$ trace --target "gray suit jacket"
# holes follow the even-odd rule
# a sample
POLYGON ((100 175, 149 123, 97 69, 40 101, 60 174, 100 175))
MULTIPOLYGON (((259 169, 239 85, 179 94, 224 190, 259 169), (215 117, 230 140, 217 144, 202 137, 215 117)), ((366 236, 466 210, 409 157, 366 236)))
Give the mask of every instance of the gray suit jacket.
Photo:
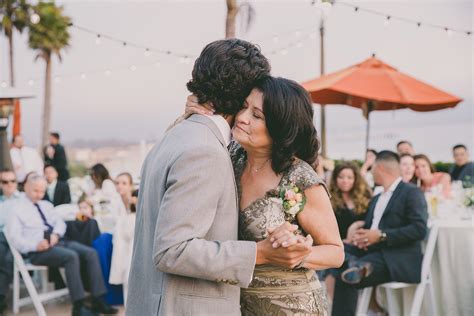
POLYGON ((194 115, 187 120, 180 123, 167 132, 162 140, 151 150, 143 165, 138 205, 126 313, 131 316, 172 315, 240 315, 240 287, 247 287, 251 280, 256 260, 256 242, 238 241, 238 207, 234 174, 230 158, 222 136, 216 125, 203 115, 194 115))

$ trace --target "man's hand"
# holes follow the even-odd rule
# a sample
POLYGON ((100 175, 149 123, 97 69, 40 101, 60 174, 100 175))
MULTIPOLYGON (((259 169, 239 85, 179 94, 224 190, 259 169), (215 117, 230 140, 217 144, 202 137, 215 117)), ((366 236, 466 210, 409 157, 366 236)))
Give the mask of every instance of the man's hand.
POLYGON ((198 98, 194 95, 188 95, 185 110, 185 115, 188 117, 193 114, 213 115, 214 113, 214 109, 211 104, 205 103, 207 104, 199 104, 198 102, 198 98))
POLYGON ((288 222, 286 222, 280 226, 276 228, 270 228, 267 230, 269 234, 268 239, 269 237, 270 241, 275 249, 281 246, 286 248, 297 243, 297 238, 294 232, 298 229, 298 225, 293 225, 288 222))
POLYGON ((360 229, 356 231, 354 236, 352 240, 354 245, 361 249, 367 250, 369 246, 370 246, 379 242, 381 237, 381 231, 376 229, 360 229))
POLYGON ((38 252, 42 252, 50 248, 50 246, 48 240, 44 239, 37 245, 37 248, 36 248, 38 252))
POLYGON ((56 234, 51 234, 50 239, 50 247, 52 247, 56 245, 59 241, 59 236, 56 234))
POLYGON ((299 236, 297 243, 286 248, 282 247, 277 248, 273 248, 272 243, 268 238, 263 241, 257 243, 257 265, 270 264, 281 266, 285 268, 291 269, 297 266, 307 256, 312 252, 313 240, 309 234, 306 238, 299 236))
POLYGON ((352 242, 355 235, 356 231, 360 229, 364 226, 365 222, 363 221, 356 221, 350 225, 347 231, 347 235, 344 241, 347 242, 351 243, 352 242))

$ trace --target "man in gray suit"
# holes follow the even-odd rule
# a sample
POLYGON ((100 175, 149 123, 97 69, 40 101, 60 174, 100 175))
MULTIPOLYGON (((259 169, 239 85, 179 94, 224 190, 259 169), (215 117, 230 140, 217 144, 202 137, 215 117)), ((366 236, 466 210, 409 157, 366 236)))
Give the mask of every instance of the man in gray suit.
POLYGON ((142 169, 129 288, 126 311, 129 316, 154 315, 239 315, 240 287, 247 287, 251 281, 255 265, 272 263, 292 267, 310 252, 311 244, 296 244, 291 250, 283 248, 273 249, 269 239, 258 243, 250 241, 238 241, 238 203, 235 180, 231 161, 227 150, 234 118, 257 80, 269 74, 270 68, 267 60, 253 44, 237 39, 215 41, 206 46, 195 63, 191 80, 187 88, 198 97, 199 103, 211 102, 215 110, 215 116, 195 115, 171 128, 149 154, 142 169))

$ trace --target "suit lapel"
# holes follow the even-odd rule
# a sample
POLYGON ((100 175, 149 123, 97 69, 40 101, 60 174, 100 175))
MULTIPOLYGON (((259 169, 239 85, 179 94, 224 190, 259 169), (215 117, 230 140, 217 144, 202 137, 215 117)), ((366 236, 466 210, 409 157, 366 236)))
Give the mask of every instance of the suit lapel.
POLYGON ((53 195, 51 202, 53 203, 53 201, 57 200, 59 193, 59 180, 56 184, 56 185, 53 195))
POLYGON ((400 194, 403 190, 403 186, 404 184, 402 180, 397 186, 390 199, 385 209, 380 221, 379 226, 380 227, 383 220, 386 214, 390 211, 393 206, 393 205, 398 198, 400 194))
POLYGON ((368 211, 366 216, 366 220, 365 227, 369 229, 372 224, 373 216, 375 208, 375 207, 380 196, 380 194, 378 194, 378 195, 374 197, 371 203, 368 211))

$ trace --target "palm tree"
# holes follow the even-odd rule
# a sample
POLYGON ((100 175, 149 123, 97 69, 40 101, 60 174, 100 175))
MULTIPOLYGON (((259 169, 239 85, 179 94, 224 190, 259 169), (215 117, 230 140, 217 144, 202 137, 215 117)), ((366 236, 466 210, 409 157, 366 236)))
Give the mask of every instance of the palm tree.
POLYGON ((63 14, 63 7, 56 6, 54 2, 40 2, 32 8, 40 17, 39 23, 31 25, 29 29, 29 46, 38 52, 36 59, 42 59, 46 62, 45 81, 44 103, 43 114, 42 141, 42 148, 46 143, 50 129, 51 107, 51 85, 52 63, 52 56, 56 55, 61 62, 62 60, 61 52, 69 46, 70 36, 68 29, 71 24, 71 19, 63 14))
POLYGON ((242 22, 243 27, 245 32, 249 29, 254 19, 255 14, 255 10, 248 2, 244 2, 239 5, 237 0, 226 0, 227 8, 225 36, 226 39, 230 38, 234 38, 236 33, 236 18, 240 11, 241 12, 242 22))
POLYGON ((14 56, 13 37, 15 29, 21 33, 27 25, 28 21, 28 10, 29 6, 26 2, 26 0, 0 0, 0 28, 4 33, 8 40, 9 50, 9 61, 10 81, 10 85, 15 86, 14 67, 14 56))

